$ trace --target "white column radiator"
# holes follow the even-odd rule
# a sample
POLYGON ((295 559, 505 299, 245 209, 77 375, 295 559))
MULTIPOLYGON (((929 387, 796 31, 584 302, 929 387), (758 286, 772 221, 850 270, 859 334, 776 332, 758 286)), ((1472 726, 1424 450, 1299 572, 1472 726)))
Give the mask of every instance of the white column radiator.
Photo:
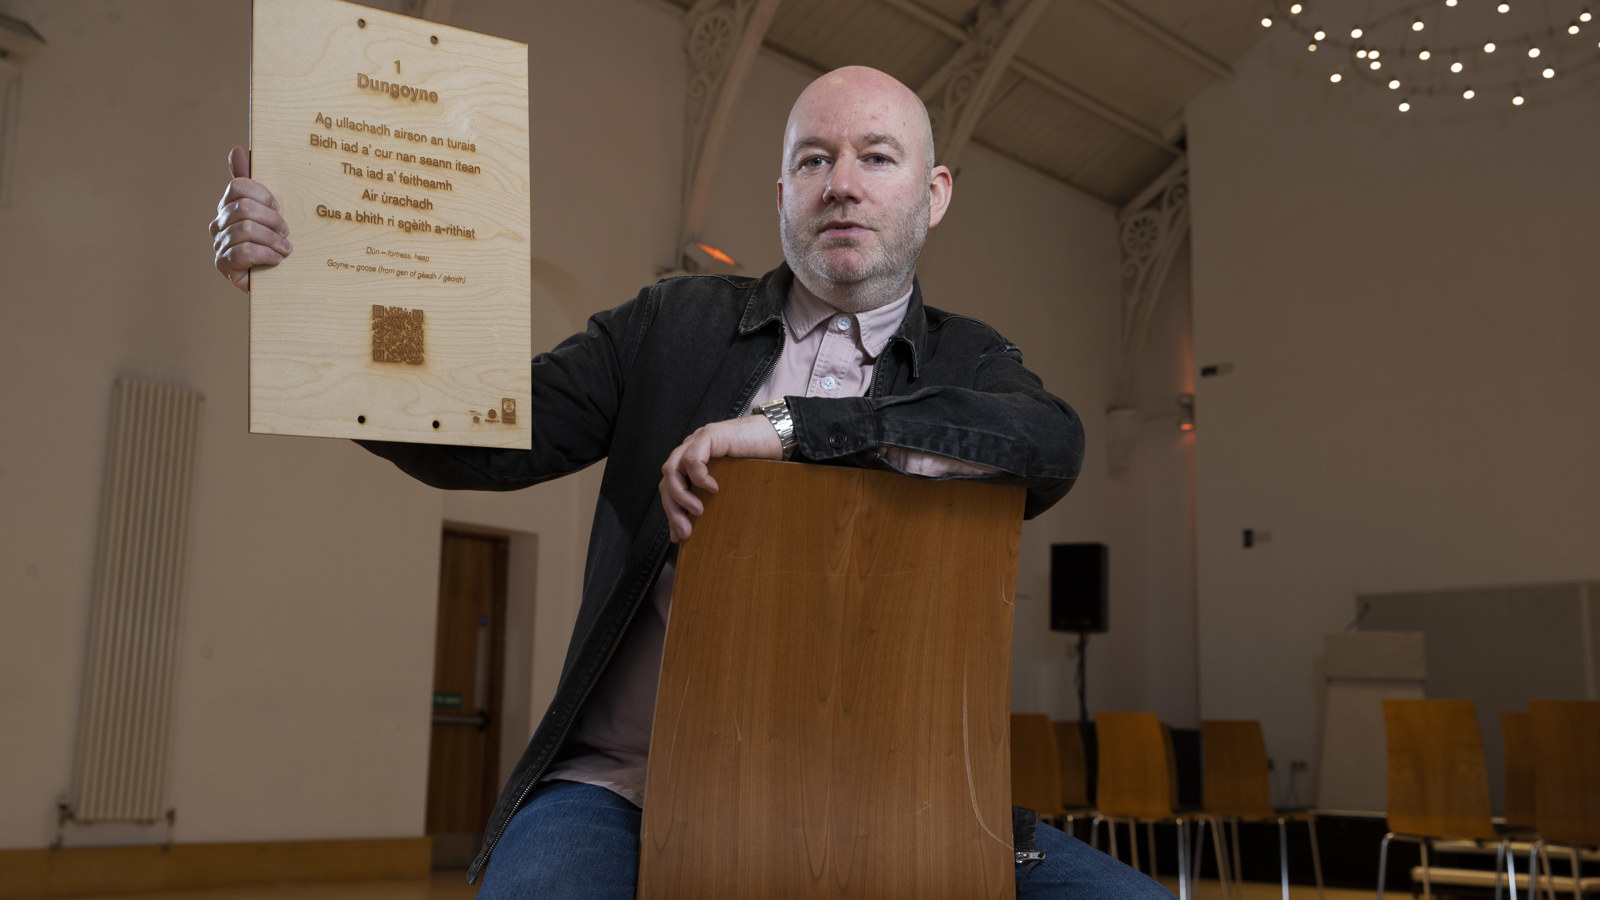
POLYGON ((99 529, 98 552, 69 817, 80 823, 107 822, 153 823, 164 817, 164 791, 181 591, 184 579, 191 486, 202 397, 191 390, 124 378, 115 382, 99 529))

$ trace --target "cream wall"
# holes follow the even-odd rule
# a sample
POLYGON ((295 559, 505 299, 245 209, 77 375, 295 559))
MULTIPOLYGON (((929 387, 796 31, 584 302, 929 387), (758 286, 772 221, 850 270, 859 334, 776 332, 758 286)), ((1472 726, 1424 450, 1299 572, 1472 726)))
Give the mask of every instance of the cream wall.
MULTIPOLYGON (((1600 472, 1593 462, 1600 435, 1594 391, 1600 380, 1595 211, 1600 205, 1593 149, 1600 137, 1600 81, 1593 72, 1559 104, 1534 102, 1522 109, 1447 102, 1400 115, 1386 92, 1334 86, 1290 35, 1273 35, 1238 62, 1235 79, 1209 89, 1188 111, 1193 184, 1193 268, 1196 364, 1233 362, 1234 374, 1200 380, 1198 403, 1199 657, 1203 716, 1262 718, 1274 757, 1316 763, 1322 636, 1352 621, 1357 593, 1591 579, 1600 573, 1600 472), (1243 550, 1243 528, 1271 530, 1271 542, 1243 550)), ((1309 801, 1315 772, 1299 782, 1299 797, 1309 801)))
MULTIPOLYGON (((225 149, 247 138, 249 4, 243 0, 0 0, 0 10, 32 23, 49 43, 26 67, 13 206, 0 212, 0 400, 12 426, 0 449, 0 719, 0 847, 41 847, 52 839, 55 803, 70 781, 111 379, 127 373, 190 385, 206 395, 179 657, 169 801, 178 811, 176 839, 183 842, 402 836, 422 833, 439 529, 452 522, 513 534, 512 654, 510 673, 506 768, 553 691, 577 599, 598 470, 517 494, 445 494, 420 486, 348 442, 247 435, 245 428, 246 301, 211 269, 204 224, 226 179, 225 149)), ((534 350, 555 344, 593 311, 626 299, 672 261, 680 194, 682 90, 681 20, 658 5, 634 0, 542 4, 484 0, 456 5, 451 23, 529 42, 532 71, 534 350)), ((1021 345, 1032 368, 1081 411, 1090 430, 1090 459, 1076 491, 1025 531, 1012 698, 1017 709, 1075 715, 1068 639, 1045 632, 1049 542, 1142 539, 1130 524, 1163 508, 1159 496, 1138 501, 1105 475, 1103 433, 1115 358, 1116 241, 1111 210, 976 148, 969 153, 950 218, 933 234, 921 273, 932 303, 984 318, 1021 345)), ((778 260, 772 183, 783 114, 808 77, 791 64, 761 56, 734 126, 709 230, 757 271, 778 260)), ((1126 615, 1103 652, 1091 653, 1094 708, 1146 704, 1153 672, 1186 664, 1160 650, 1187 633, 1153 615, 1126 615)), ((1146 607, 1131 578, 1114 585, 1114 605, 1146 607)))

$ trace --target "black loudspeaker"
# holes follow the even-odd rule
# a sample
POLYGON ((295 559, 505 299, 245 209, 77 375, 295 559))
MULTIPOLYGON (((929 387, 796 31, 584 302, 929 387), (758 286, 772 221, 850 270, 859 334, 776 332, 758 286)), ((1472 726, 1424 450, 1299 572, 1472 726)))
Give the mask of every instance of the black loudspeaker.
POLYGON ((1106 632, 1108 623, 1108 547, 1099 543, 1052 544, 1051 554, 1051 629, 1055 631, 1076 632, 1106 632))

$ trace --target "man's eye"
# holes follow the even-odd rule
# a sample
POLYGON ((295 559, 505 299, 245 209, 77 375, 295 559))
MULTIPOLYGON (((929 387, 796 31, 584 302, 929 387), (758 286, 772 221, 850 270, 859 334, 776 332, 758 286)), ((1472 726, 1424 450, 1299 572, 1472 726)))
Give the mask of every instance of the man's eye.
POLYGON ((892 161, 886 156, 882 154, 871 154, 866 157, 867 161, 874 164, 887 164, 892 161))
POLYGON ((802 160, 801 167, 814 168, 826 164, 826 159, 820 156, 812 156, 802 160))

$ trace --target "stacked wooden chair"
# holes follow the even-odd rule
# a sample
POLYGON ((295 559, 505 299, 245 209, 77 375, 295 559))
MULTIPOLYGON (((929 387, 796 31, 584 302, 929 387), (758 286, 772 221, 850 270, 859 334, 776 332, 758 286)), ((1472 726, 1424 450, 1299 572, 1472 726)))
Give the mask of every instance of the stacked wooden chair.
MULTIPOLYGON (((1205 812, 1232 826, 1233 866, 1236 878, 1242 878, 1238 822, 1276 822, 1279 834, 1280 872, 1283 900, 1289 900, 1287 822, 1305 822, 1308 829, 1314 870, 1319 897, 1325 896, 1314 812, 1310 810, 1277 810, 1271 803, 1270 773, 1263 733, 1259 721, 1206 720, 1201 723, 1204 768, 1203 792, 1205 812)), ((1215 839, 1223 839, 1220 824, 1215 839)))
MULTIPOLYGON (((1216 817, 1205 811, 1181 812, 1175 808, 1176 778, 1170 736, 1154 713, 1099 713, 1095 718, 1099 761, 1094 824, 1107 823, 1111 855, 1117 855, 1117 824, 1127 824, 1133 846, 1132 863, 1138 869, 1137 825, 1171 824, 1176 826, 1180 900, 1190 900, 1194 896, 1195 868, 1191 865, 1189 827, 1196 824, 1210 824, 1215 830, 1221 827, 1216 817)), ((1212 841, 1224 897, 1232 896, 1231 883, 1219 840, 1212 841)), ((1155 874, 1153 844, 1151 874, 1155 874)))
POLYGON ((1497 900, 1502 896, 1502 876, 1508 876, 1511 899, 1517 900, 1517 884, 1509 841, 1498 833, 1491 819, 1487 772, 1477 720, 1472 702, 1461 700, 1383 700, 1388 769, 1387 819, 1390 830, 1380 845, 1377 899, 1383 899, 1389 846, 1394 839, 1415 842, 1421 846, 1423 898, 1432 898, 1429 849, 1437 839, 1467 840, 1496 849, 1494 888, 1497 900))
MULTIPOLYGON (((1536 797, 1535 817, 1539 836, 1529 855, 1530 877, 1535 882, 1542 882, 1548 891, 1570 888, 1574 899, 1600 890, 1600 878, 1582 876, 1582 854, 1600 849, 1600 701, 1532 701, 1529 705, 1536 797), (1571 864, 1570 881, 1559 883, 1550 870, 1549 851, 1553 848, 1565 849, 1571 864)), ((1530 894, 1537 897, 1537 884, 1531 886, 1530 894)))

